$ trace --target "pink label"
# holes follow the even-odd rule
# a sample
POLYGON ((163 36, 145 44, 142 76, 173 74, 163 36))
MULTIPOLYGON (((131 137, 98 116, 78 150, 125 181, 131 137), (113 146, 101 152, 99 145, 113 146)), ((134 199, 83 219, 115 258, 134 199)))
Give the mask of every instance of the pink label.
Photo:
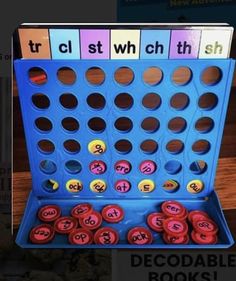
POLYGON ((111 208, 107 210, 105 214, 107 217, 112 218, 119 218, 121 215, 121 213, 119 209, 113 208, 111 208))
POLYGON ((114 244, 116 241, 116 236, 113 232, 109 231, 103 231, 99 236, 98 238, 99 242, 99 243, 104 244, 114 244))
POLYGON ((131 166, 129 162, 128 161, 122 160, 123 161, 118 161, 115 165, 115 170, 118 174, 122 174, 123 175, 129 173, 131 169, 131 166))
POLYGON ((42 214, 42 215, 44 218, 51 219, 55 217, 55 215, 56 217, 58 213, 56 209, 54 208, 48 208, 44 210, 42 214))
POLYGON ((175 220, 168 222, 168 225, 167 226, 170 231, 176 233, 180 233, 184 231, 184 227, 183 224, 178 221, 173 221, 175 220))
POLYGON ((90 241, 90 237, 87 233, 83 232, 79 232, 73 236, 73 241, 78 244, 88 244, 90 241))
POLYGON ((106 164, 102 161, 101 161, 97 160, 99 161, 94 161, 91 163, 90 164, 90 171, 94 174, 98 175, 103 174, 106 170, 106 164))
POLYGON ((177 204, 171 203, 166 206, 166 207, 169 213, 175 215, 179 214, 180 212, 181 214, 181 210, 180 208, 177 204))
POLYGON ((145 160, 147 161, 143 161, 140 165, 140 171, 145 174, 148 175, 154 173, 156 169, 156 165, 153 161, 149 160, 145 160))
POLYGON ((93 29, 95 30, 83 29, 85 30, 80 30, 81 58, 84 59, 109 59, 110 55, 110 46, 109 42, 110 34, 109 30, 105 30, 93 29))
POLYGON ((94 226, 98 224, 99 223, 99 219, 98 219, 97 215, 92 214, 87 217, 83 219, 83 223, 86 225, 90 226, 94 226))
POLYGON ((162 218, 159 216, 155 216, 151 219, 151 223, 154 225, 159 226, 157 227, 162 227, 163 226, 163 222, 164 218, 162 218))
POLYGON ((115 185, 115 189, 119 192, 124 193, 128 192, 130 190, 131 186, 129 182, 125 180, 120 180, 118 181, 117 181, 115 185))
POLYGON ((79 215, 79 214, 83 214, 87 212, 89 209, 87 206, 79 206, 81 207, 77 207, 74 212, 79 215))
POLYGON ((40 241, 45 240, 47 239, 50 234, 50 232, 48 228, 44 227, 40 227, 36 229, 33 234, 34 234, 34 238, 40 241))
POLYGON ((214 230, 215 228, 214 226, 211 222, 203 220, 202 221, 198 221, 197 223, 200 228, 204 231, 206 232, 210 232, 214 230))
POLYGON ((148 243, 150 239, 149 240, 149 236, 145 233, 141 231, 136 231, 132 234, 132 238, 131 238, 133 242, 133 243, 141 245, 148 243))
POLYGON ((212 241, 212 236, 208 236, 203 234, 195 233, 197 239, 200 240, 204 241, 204 243, 211 243, 212 241))
POLYGON ((70 230, 74 227, 74 223, 70 220, 66 219, 59 221, 57 225, 59 230, 70 230))

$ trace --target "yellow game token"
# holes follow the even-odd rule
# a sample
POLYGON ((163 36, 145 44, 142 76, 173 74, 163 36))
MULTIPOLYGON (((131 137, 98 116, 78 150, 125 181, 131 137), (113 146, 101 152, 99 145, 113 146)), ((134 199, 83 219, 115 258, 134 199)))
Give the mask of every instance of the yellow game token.
POLYGON ((204 186, 203 182, 199 180, 194 180, 190 181, 187 185, 187 188, 188 192, 189 192, 193 194, 195 194, 199 193, 203 190, 204 186))
POLYGON ((80 180, 74 179, 72 179, 68 181, 67 180, 66 187, 69 192, 75 193, 79 192, 83 189, 82 182, 80 180))
POLYGON ((89 152, 96 155, 100 155, 104 153, 106 149, 106 146, 104 142, 100 140, 95 140, 91 141, 88 145, 88 148, 89 152))
POLYGON ((90 189, 94 192, 101 193, 105 191, 107 187, 106 182, 104 180, 98 179, 93 180, 90 184, 90 189))
POLYGON ((155 183, 151 180, 146 179, 142 180, 140 183, 139 181, 138 187, 141 192, 146 192, 144 193, 152 192, 155 188, 155 183))

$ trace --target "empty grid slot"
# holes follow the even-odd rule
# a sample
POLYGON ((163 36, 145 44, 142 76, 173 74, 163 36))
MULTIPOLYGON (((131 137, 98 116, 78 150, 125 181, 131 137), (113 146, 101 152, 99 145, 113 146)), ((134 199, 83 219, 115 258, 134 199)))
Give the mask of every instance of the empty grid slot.
POLYGON ((142 100, 142 103, 144 107, 150 110, 155 110, 159 108, 161 104, 161 99, 159 95, 155 93, 149 93, 145 95, 142 100))
POLYGON ((56 165, 53 161, 49 160, 44 160, 40 162, 40 169, 43 173, 47 174, 51 174, 55 173, 57 169, 56 165))
POLYGON ((29 69, 28 73, 30 82, 37 85, 42 85, 46 83, 47 83, 47 74, 42 68, 38 67, 33 67, 29 69))
POLYGON ((158 149, 158 145, 157 142, 151 139, 146 139, 148 140, 144 140, 140 145, 140 149, 143 150, 141 151, 147 154, 151 154, 155 153, 158 149))
POLYGON ((42 184, 42 188, 46 191, 50 193, 56 192, 57 191, 59 187, 59 183, 56 180, 52 179, 47 179, 49 180, 45 180, 42 184))
POLYGON ((51 122, 48 118, 44 117, 40 117, 35 120, 35 125, 37 129, 38 129, 42 132, 49 132, 51 131, 53 126, 51 122))
POLYGON ((175 160, 171 160, 167 162, 164 167, 167 172, 168 173, 173 175, 179 173, 181 171, 182 167, 181 163, 179 161, 175 160))
POLYGON ((170 103, 171 107, 177 110, 184 110, 189 104, 189 99, 188 95, 187 95, 184 93, 175 93, 177 94, 173 95, 170 101, 170 103))
POLYGON ((193 173, 198 175, 204 173, 207 169, 207 163, 205 161, 201 160, 197 160, 193 162, 190 165, 190 169, 192 172, 193 173))
POLYGON ((64 108, 69 109, 75 109, 77 107, 78 103, 76 96, 71 93, 65 93, 61 95, 59 99, 60 101, 60 103, 64 108))
POLYGON ((45 139, 41 140, 38 143, 38 148, 40 152, 47 154, 53 153, 55 149, 54 143, 52 141, 45 139))
POLYGON ((176 139, 169 141, 166 145, 166 147, 167 151, 173 154, 178 154, 182 152, 184 148, 184 145, 182 141, 177 139, 176 139))
POLYGON ((65 147, 66 152, 74 154, 80 152, 81 147, 78 141, 71 139, 67 140, 63 143, 64 149, 65 147))
POLYGON ((50 104, 50 101, 46 94, 41 93, 37 93, 32 96, 32 102, 34 106, 38 109, 45 109, 49 108, 50 104))
POLYGON ((180 133, 184 131, 186 129, 187 123, 185 119, 181 117, 176 117, 172 119, 171 119, 168 124, 168 126, 169 130, 173 132, 174 133, 180 133))
POLYGON ((87 70, 85 75, 88 82, 93 85, 95 86, 99 86, 99 85, 103 84, 103 83, 105 80, 105 73, 101 68, 97 67, 92 67, 87 70))
POLYGON ((150 67, 146 69, 143 74, 143 81, 150 86, 155 86, 161 82, 163 78, 163 73, 161 69, 157 67, 150 67))
POLYGON ((106 126, 106 123, 102 118, 98 117, 93 117, 95 118, 91 118, 88 122, 88 126, 92 131, 97 133, 101 133, 105 130, 106 126))
POLYGON ((213 86, 220 82, 222 78, 222 72, 220 68, 215 66, 213 66, 206 68, 202 73, 201 77, 201 81, 206 85, 209 86, 213 86))
POLYGON ((114 74, 114 78, 115 80, 119 85, 126 86, 130 85, 133 82, 134 78, 134 73, 132 69, 128 67, 121 67, 117 69, 114 74))
POLYGON ((75 83, 76 81, 76 74, 74 70, 68 67, 60 67, 62 68, 58 69, 57 73, 57 77, 59 81, 63 84, 67 85, 71 85, 75 83))
POLYGON ((121 93, 116 96, 114 101, 116 106, 120 109, 125 110, 126 110, 130 109, 133 105, 134 102, 132 96, 130 94, 126 93, 121 93))
POLYGON ((200 132, 201 133, 206 133, 210 132, 213 128, 214 126, 214 122, 211 118, 207 117, 203 117, 199 119, 198 119, 195 124, 195 126, 196 130, 200 132))
POLYGON ((133 124, 131 120, 129 118, 125 117, 121 117, 117 119, 114 124, 115 128, 120 131, 126 133, 132 130, 133 126, 133 124))
POLYGON ((63 128, 67 131, 70 132, 76 132, 79 128, 79 123, 75 118, 71 117, 67 117, 63 119, 61 123, 63 128))
POLYGON ((80 172, 82 170, 82 166, 81 165, 78 161, 74 160, 70 160, 65 163, 65 167, 68 172, 72 174, 76 174, 80 172))
POLYGON ((122 154, 126 154, 130 152, 132 150, 132 146, 131 142, 125 139, 120 139, 122 140, 118 140, 115 144, 115 148, 117 151, 118 152, 122 154))
POLYGON ((200 97, 198 101, 198 105, 201 109, 206 110, 211 110, 215 108, 217 106, 218 102, 218 97, 213 93, 206 93, 204 94, 200 97))
POLYGON ((160 124, 159 120, 153 117, 148 117, 146 118, 142 121, 141 126, 143 130, 149 133, 153 133, 157 131, 159 129, 160 125, 160 124))
POLYGON ((175 70, 174 71, 172 75, 172 80, 174 84, 179 85, 185 85, 189 83, 192 77, 192 72, 190 68, 188 67, 183 66, 181 67, 180 67, 175 70))
POLYGON ((193 143, 192 148, 193 151, 198 154, 203 154, 207 153, 210 149, 210 143, 206 140, 202 139, 200 140, 199 140, 193 143))
POLYGON ((106 104, 106 100, 105 100, 104 96, 99 93, 94 93, 90 94, 87 98, 87 104, 92 108, 98 110, 100 110, 104 108, 106 104))

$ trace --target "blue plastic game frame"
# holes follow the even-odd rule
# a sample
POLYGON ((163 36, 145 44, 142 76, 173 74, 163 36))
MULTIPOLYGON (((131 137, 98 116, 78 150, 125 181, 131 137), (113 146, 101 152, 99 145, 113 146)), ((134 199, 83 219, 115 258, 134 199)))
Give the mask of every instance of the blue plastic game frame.
MULTIPOLYGON (((15 60, 15 68, 27 145, 32 176, 32 191, 27 204, 16 241, 21 246, 27 248, 75 248, 69 244, 65 236, 57 235, 53 242, 48 244, 39 246, 29 242, 28 235, 31 228, 39 223, 37 216, 37 211, 40 206, 47 204, 58 204, 62 209, 63 215, 69 215, 69 211, 72 207, 81 202, 91 202, 96 210, 100 211, 102 206, 113 203, 122 206, 125 212, 125 219, 118 224, 108 224, 118 230, 120 237, 119 244, 105 247, 119 248, 227 248, 233 244, 233 239, 223 215, 220 204, 215 191, 214 183, 217 164, 235 63, 233 59, 163 60, 22 60, 15 60), (186 245, 166 245, 159 234, 153 232, 154 240, 152 245, 138 246, 128 244, 126 237, 128 230, 134 226, 146 226, 146 215, 159 209, 161 202, 171 199, 179 201, 190 210, 195 209, 206 210, 219 226, 219 242, 215 245, 197 245, 193 243, 186 245), (220 82, 209 86, 202 83, 201 78, 204 69, 213 65, 221 69, 222 75, 220 82), (144 83, 142 76, 146 69, 153 66, 157 66, 162 70, 163 78, 157 86, 151 86, 144 83), (130 85, 122 86, 117 83, 114 78, 115 71, 121 67, 130 67, 134 73, 134 80, 130 85), (182 66, 190 68, 192 73, 191 79, 186 85, 175 85, 171 79, 174 70, 182 66), (99 86, 90 85, 85 76, 86 71, 92 67, 99 67, 105 72, 105 82, 99 86), (57 70, 65 66, 73 69, 77 77, 76 82, 71 86, 63 85, 57 78, 57 70), (41 67, 47 74, 47 83, 40 86, 32 84, 29 80, 28 72, 31 67, 41 67), (213 109, 205 110, 198 107, 198 101, 201 94, 212 92, 218 97, 218 103, 213 109), (156 92, 161 98, 161 106, 155 110, 150 111, 143 107, 142 102, 144 95, 151 92, 156 92), (89 107, 86 101, 88 95, 95 92, 101 93, 107 102, 103 110, 95 110, 89 107), (124 92, 129 93, 133 98, 134 102, 132 107, 128 110, 121 110, 115 106, 114 100, 117 95, 124 92), (183 110, 173 109, 170 104, 170 98, 177 93, 186 93, 189 98, 189 105, 183 110), (59 98, 61 93, 73 93, 78 99, 77 109, 67 110, 60 105, 59 98), (44 110, 36 109, 32 103, 32 95, 39 92, 47 95, 50 100, 50 107, 44 110), (88 151, 88 143, 95 139, 100 139, 106 143, 107 149, 103 155, 95 156, 88 151), (159 119, 160 127, 156 132, 148 133, 141 128, 141 123, 144 118, 150 116, 159 119), (114 126, 114 121, 120 117, 129 117, 133 123, 133 129, 127 133, 117 131, 114 126), (94 116, 103 118, 106 122, 106 129, 100 133, 92 132, 87 124, 88 120, 94 116), (76 133, 66 132, 61 125, 61 120, 66 117, 75 117, 81 125, 76 133), (176 117, 181 117, 185 119, 187 124, 184 130, 178 133, 172 132, 168 129, 168 121, 176 117), (98 159, 104 161, 107 165, 107 171, 98 177, 89 171, 89 163, 98 159), (140 172, 138 166, 145 159, 153 160, 157 165, 157 171, 151 175, 144 175, 140 172), (35 126, 34 121, 39 117, 46 117, 51 120, 53 127, 49 133, 41 133, 35 126), (73 138, 79 141, 82 150, 77 154, 68 154, 63 147, 63 141, 73 138), (117 175, 114 170, 114 164, 119 160, 128 160, 132 166, 131 172, 126 175, 117 175), (140 143, 147 139, 153 139, 159 144, 156 152, 152 154, 145 154, 140 149, 140 143), (104 193, 95 193, 90 190, 89 183, 96 178, 104 179, 108 186, 104 193), (65 186, 69 179, 78 179, 82 181, 84 187, 82 191, 77 194, 69 193, 65 186), (196 121, 203 117, 210 117, 213 121, 213 126, 209 131, 201 132, 197 131, 195 127, 196 121), (132 144, 132 150, 126 154, 119 154, 114 147, 115 142, 121 139, 128 139, 132 144), (166 144, 173 139, 181 140, 184 144, 184 150, 177 154, 172 154, 166 150, 166 144), (42 153, 37 147, 38 141, 47 138, 55 144, 55 151, 50 154, 42 153), (210 144, 210 150, 203 154, 197 154, 191 149, 194 142, 202 139, 207 140, 210 144), (42 160, 50 160, 56 163, 57 169, 53 175, 48 175, 39 170, 39 165, 42 160), (198 194, 190 194, 185 186, 193 179, 200 179, 204 184, 204 189, 198 194), (149 179, 154 181, 156 185, 155 190, 149 193, 143 193, 136 187, 142 179, 149 179), (74 175, 69 173, 64 167, 67 160, 78 160, 82 165, 81 173, 74 175), (207 164, 207 170, 201 174, 194 174, 189 168, 190 164, 197 160, 204 160, 207 164), (131 184, 131 190, 126 193, 119 193, 114 188, 114 183, 119 179, 127 179, 131 184), (168 174, 165 168, 165 163, 174 159, 181 163, 181 171, 174 175, 168 174), (42 188, 43 181, 54 178, 59 184, 59 189, 51 194, 42 188), (174 193, 168 193, 162 188, 163 182, 170 179, 178 181, 180 188, 174 193)), ((103 247, 98 245, 89 245, 90 249, 103 247)))

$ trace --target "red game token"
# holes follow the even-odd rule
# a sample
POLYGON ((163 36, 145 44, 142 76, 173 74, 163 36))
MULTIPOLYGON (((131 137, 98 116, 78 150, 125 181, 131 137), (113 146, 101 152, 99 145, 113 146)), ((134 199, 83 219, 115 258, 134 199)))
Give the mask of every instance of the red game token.
POLYGON ((54 225, 54 227, 55 231, 62 234, 66 234, 69 233, 76 228, 77 228, 78 224, 78 222, 75 218, 67 216, 66 216, 58 218, 55 222, 54 225))
POLYGON ((195 211, 191 211, 188 216, 188 219, 190 223, 193 223, 194 220, 206 219, 210 219, 209 218, 208 214, 202 211, 198 210, 193 210, 195 211))
POLYGON ((183 217, 185 213, 185 207, 183 205, 176 201, 165 201, 162 205, 161 207, 162 211, 166 216, 171 217, 183 217))
POLYGON ((191 237, 193 241, 197 244, 216 244, 218 240, 217 236, 215 235, 206 235, 199 233, 195 231, 192 231, 191 233, 191 237))
POLYGON ((165 242, 165 243, 170 244, 188 244, 189 242, 189 236, 187 235, 177 237, 179 236, 171 236, 166 233, 163 234, 163 238, 165 242))
POLYGON ((93 211, 93 208, 91 204, 87 203, 83 203, 76 205, 71 211, 71 213, 72 217, 73 217, 78 219, 85 216, 93 211))
POLYGON ((188 225, 185 221, 178 218, 169 218, 163 221, 163 228, 166 233, 171 236, 183 236, 187 235, 188 231, 188 225))
POLYGON ((79 222, 81 226, 82 227, 92 230, 99 228, 102 223, 102 217, 100 213, 96 211, 93 211, 93 212, 79 219, 79 222))
POLYGON ((111 223, 115 223, 119 222, 123 219, 124 215, 124 212, 122 208, 118 205, 108 205, 103 208, 101 213, 104 220, 111 223))
POLYGON ((185 207, 185 211, 183 215, 184 216, 175 216, 182 220, 186 220, 188 217, 188 212, 186 208, 185 207))
POLYGON ((147 228, 143 227, 135 227, 131 229, 130 229, 128 233, 128 237, 127 237, 130 244, 144 245, 145 244, 151 244, 153 240, 153 238, 152 234, 147 228))
POLYGON ((48 243, 53 240, 54 236, 55 236, 55 232, 52 226, 47 224, 42 224, 33 228, 30 232, 30 239, 32 243, 39 244, 44 244, 48 243))
POLYGON ((82 228, 80 228, 72 230, 69 235, 69 241, 71 244, 82 245, 92 244, 93 240, 93 234, 90 230, 82 228))
POLYGON ((99 229, 98 229, 94 235, 94 241, 96 244, 107 245, 112 245, 117 244, 119 240, 119 236, 118 232, 114 229, 110 227, 103 227, 99 229))
POLYGON ((47 205, 42 207, 41 207, 38 212, 38 216, 40 220, 46 222, 50 222, 54 221, 58 218, 60 217, 61 213, 61 209, 56 205, 47 205))
POLYGON ((195 231, 201 234, 206 235, 215 235, 218 231, 218 227, 215 222, 208 218, 203 218, 205 219, 195 220, 193 222, 193 227, 195 231))
POLYGON ((163 219, 164 221, 167 217, 162 213, 155 212, 157 213, 152 213, 148 215, 147 219, 147 223, 149 227, 153 230, 157 232, 162 232, 163 230, 163 219))

